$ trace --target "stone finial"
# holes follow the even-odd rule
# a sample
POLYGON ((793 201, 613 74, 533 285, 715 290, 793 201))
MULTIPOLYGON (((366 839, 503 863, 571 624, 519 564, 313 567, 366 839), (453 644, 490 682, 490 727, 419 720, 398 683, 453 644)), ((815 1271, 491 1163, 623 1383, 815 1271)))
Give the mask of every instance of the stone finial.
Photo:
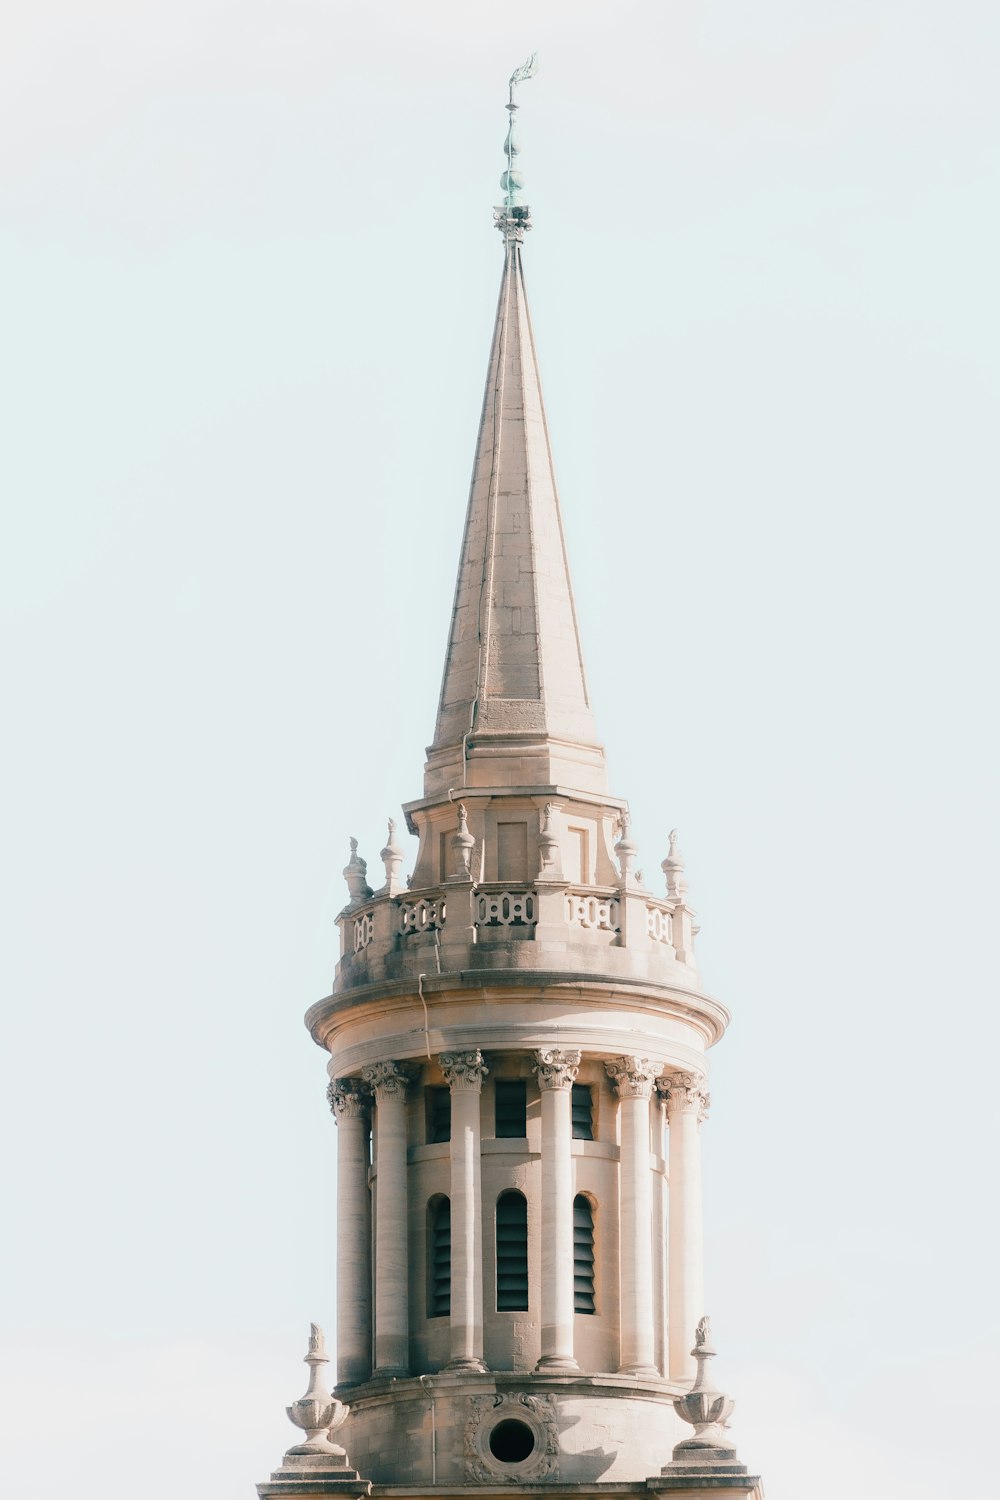
POLYGON ((540 1089, 569 1089, 575 1081, 581 1059, 581 1052, 577 1049, 565 1049, 545 1048, 535 1050, 533 1070, 537 1077, 540 1089))
POLYGON ((388 834, 386 846, 379 853, 385 869, 386 879, 383 894, 393 897, 405 888, 400 872, 404 857, 404 850, 395 841, 396 824, 394 819, 388 818, 388 834))
POLYGON ((634 870, 638 847, 630 838, 630 819, 627 811, 621 811, 618 822, 618 840, 613 848, 618 857, 623 885, 628 889, 634 888, 637 883, 634 870))
POLYGON ((670 830, 668 854, 661 864, 665 877, 668 896, 671 900, 684 903, 688 888, 683 857, 678 847, 678 829, 670 830))
POLYGON ((471 863, 475 840, 468 827, 468 816, 465 804, 460 802, 457 809, 458 819, 458 827, 450 842, 453 856, 451 879, 458 881, 470 881, 472 877, 471 863))
POLYGON ((673 1451, 674 1463, 732 1463, 736 1457, 736 1450, 726 1432, 727 1423, 734 1407, 733 1399, 714 1388, 705 1368, 708 1361, 716 1356, 711 1346, 709 1320, 703 1316, 696 1327, 695 1344, 691 1353, 697 1364, 697 1374, 691 1389, 673 1401, 675 1410, 682 1419, 694 1427, 694 1435, 676 1445, 673 1451))
POLYGON ((321 1367, 328 1363, 322 1329, 314 1322, 310 1327, 308 1351, 304 1359, 311 1369, 306 1393, 286 1409, 290 1421, 306 1433, 306 1441, 289 1449, 286 1458, 320 1455, 333 1456, 342 1461, 346 1461, 345 1449, 330 1442, 329 1433, 339 1427, 347 1417, 349 1409, 333 1397, 329 1391, 321 1367))
POLYGON ((552 825, 554 816, 558 810, 558 805, 550 801, 545 804, 542 813, 541 827, 537 842, 539 849, 540 864, 538 878, 557 880, 562 878, 561 845, 552 825))
POLYGON ((354 837, 350 837, 350 858, 343 872, 350 893, 349 908, 359 905, 371 898, 373 892, 367 881, 367 863, 358 853, 358 840, 354 837))

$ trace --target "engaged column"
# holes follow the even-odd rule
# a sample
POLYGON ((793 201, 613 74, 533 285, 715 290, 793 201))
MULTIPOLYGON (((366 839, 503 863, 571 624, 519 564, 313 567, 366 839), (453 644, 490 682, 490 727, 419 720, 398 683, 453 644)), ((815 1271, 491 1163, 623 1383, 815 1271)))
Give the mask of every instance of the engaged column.
POLYGON ((535 1052, 535 1069, 541 1094, 541 1354, 536 1370, 578 1370, 574 1354, 574 1277, 572 1208, 573 1194, 571 1147, 571 1089, 579 1068, 580 1050, 541 1049, 535 1052))
POLYGON ((438 1060, 451 1091, 451 1140, 450 1163, 451 1223, 451 1301, 449 1370, 485 1371, 482 1262, 481 1141, 480 1112, 482 1081, 488 1071, 479 1050, 441 1054, 438 1060))

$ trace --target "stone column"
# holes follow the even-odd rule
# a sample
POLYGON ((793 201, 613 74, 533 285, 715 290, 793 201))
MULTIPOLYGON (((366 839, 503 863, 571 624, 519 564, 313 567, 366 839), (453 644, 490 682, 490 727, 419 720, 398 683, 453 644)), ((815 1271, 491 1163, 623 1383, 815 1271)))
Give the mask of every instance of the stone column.
POLYGON ((409 1373, 407 1159, 405 1096, 411 1074, 405 1066, 390 1060, 363 1067, 362 1078, 372 1086, 377 1108, 374 1376, 379 1377, 402 1377, 409 1373))
POLYGON ((571 1087, 577 1075, 581 1055, 579 1050, 540 1049, 536 1051, 534 1068, 541 1092, 541 1354, 536 1370, 578 1370, 574 1354, 573 1184, 571 1152, 571 1087))
POLYGON ((620 1358, 619 1373, 656 1376, 655 1357, 652 1233, 652 1175, 650 1163, 650 1106, 655 1068, 646 1058, 623 1056, 604 1064, 619 1099, 620 1133, 619 1213, 620 1217, 620 1358))
POLYGON ((342 1078, 330 1082, 327 1095, 338 1127, 337 1228, 337 1382, 351 1385, 367 1380, 371 1373, 372 1348, 371 1199, 368 1181, 370 1122, 370 1094, 358 1079, 342 1078))
POLYGON ((450 1360, 445 1368, 450 1370, 485 1371, 482 1257, 481 1146, 480 1111, 482 1081, 488 1071, 479 1050, 441 1054, 438 1060, 451 1091, 451 1130, 450 1177, 451 1224, 450 1360))
POLYGON ((704 1313, 702 1231, 702 1205, 699 1124, 705 1117, 710 1101, 702 1074, 678 1071, 657 1080, 657 1085, 665 1095, 668 1121, 669 1220, 668 1312, 669 1326, 669 1378, 689 1382, 695 1373, 691 1350, 697 1325, 704 1313))

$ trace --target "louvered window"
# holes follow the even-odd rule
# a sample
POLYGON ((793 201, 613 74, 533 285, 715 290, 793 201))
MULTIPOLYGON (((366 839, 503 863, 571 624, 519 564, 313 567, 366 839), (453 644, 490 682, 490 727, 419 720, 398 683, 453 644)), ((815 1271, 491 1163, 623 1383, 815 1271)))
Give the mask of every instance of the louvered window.
POLYGON ((495 1085, 495 1134, 497 1138, 511 1138, 522 1139, 526 1137, 526 1083, 522 1080, 498 1080, 495 1085))
POLYGON ((591 1089, 585 1085, 573 1084, 571 1096, 572 1134, 574 1139, 593 1140, 593 1107, 591 1089))
POLYGON ((582 1194, 575 1198, 573 1206, 574 1274, 574 1309, 575 1313, 590 1314, 595 1313, 594 1278, 594 1233, 593 1210, 589 1199, 582 1194))
POLYGON ((515 1190, 500 1195, 496 1209, 496 1242, 497 1310, 528 1310, 528 1298, 527 1203, 523 1195, 515 1190))
POLYGON ((428 1318, 450 1316, 451 1262, 451 1230, 450 1203, 447 1197, 439 1197, 430 1202, 428 1220, 428 1318))
POLYGON ((428 1143, 436 1143, 449 1142, 451 1138, 451 1096, 449 1087, 436 1086, 427 1088, 425 1092, 426 1114, 426 1137, 428 1143))

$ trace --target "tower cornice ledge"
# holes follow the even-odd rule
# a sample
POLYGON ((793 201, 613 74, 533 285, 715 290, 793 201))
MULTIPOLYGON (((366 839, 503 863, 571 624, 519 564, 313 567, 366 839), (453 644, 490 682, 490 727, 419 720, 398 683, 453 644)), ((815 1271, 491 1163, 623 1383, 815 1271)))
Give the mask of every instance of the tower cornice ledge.
MULTIPOLYGON (((428 1036, 423 1023, 423 1004, 454 1000, 464 1007, 509 1001, 513 992, 522 992, 533 1004, 545 1006, 547 999, 609 1007, 632 1015, 632 1029, 637 1007, 647 1003, 651 1013, 682 1022, 698 1033, 706 1049, 721 1039, 732 1017, 726 1006, 702 991, 678 985, 658 984, 647 979, 596 973, 585 976, 553 970, 514 970, 499 968, 422 975, 417 986, 412 979, 375 983, 328 995, 308 1009, 304 1022, 316 1044, 332 1053, 335 1034, 344 1024, 369 1013, 378 1018, 378 1029, 384 1036, 391 1028, 386 1024, 393 1010, 399 1012, 413 1041, 407 1055, 423 1057, 428 1036)), ((434 1041, 435 1027, 429 1027, 432 1046, 442 1051, 459 1044, 451 1034, 434 1041)), ((559 1030, 560 1046, 573 1044, 555 1022, 553 1032, 559 1030)), ((612 1037, 607 1037, 607 1055, 616 1054, 612 1037)), ((696 1050, 687 1049, 691 1066, 695 1064, 696 1050)), ((601 1050, 590 1044, 587 1052, 601 1050)))

